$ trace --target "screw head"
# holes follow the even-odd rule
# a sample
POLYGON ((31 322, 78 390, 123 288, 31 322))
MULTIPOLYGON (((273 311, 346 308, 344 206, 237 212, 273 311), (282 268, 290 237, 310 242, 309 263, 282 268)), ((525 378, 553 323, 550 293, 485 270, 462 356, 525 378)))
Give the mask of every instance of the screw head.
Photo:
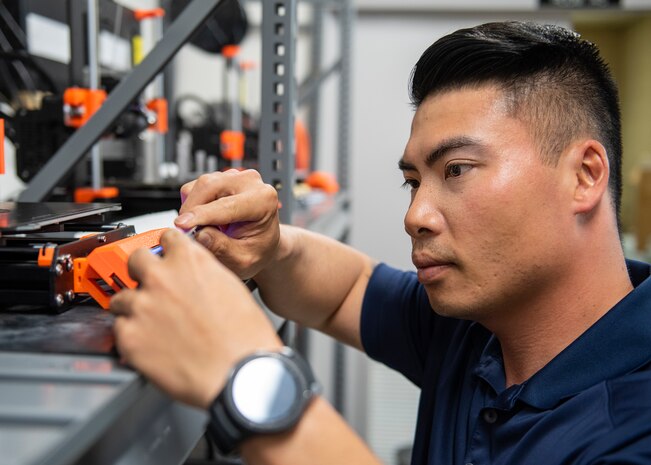
POLYGON ((63 274, 64 270, 63 265, 62 267, 61 263, 57 263, 55 266, 55 270, 56 276, 60 276, 63 274))
POLYGON ((62 294, 57 294, 55 297, 55 302, 57 306, 58 307, 62 306, 65 302, 64 298, 62 294))
POLYGON ((57 261, 59 263, 64 267, 65 271, 69 272, 73 270, 73 262, 72 258, 70 254, 63 254, 65 255, 60 256, 57 261))
POLYGON ((71 290, 68 290, 65 295, 66 298, 68 302, 72 302, 75 298, 75 292, 71 290))

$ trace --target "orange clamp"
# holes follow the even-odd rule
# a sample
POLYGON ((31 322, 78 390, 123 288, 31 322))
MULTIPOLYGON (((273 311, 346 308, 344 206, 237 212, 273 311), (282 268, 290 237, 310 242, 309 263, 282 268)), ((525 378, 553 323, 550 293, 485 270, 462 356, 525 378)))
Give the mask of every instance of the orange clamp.
POLYGON ((223 158, 227 160, 242 160, 244 156, 245 134, 239 131, 225 130, 220 134, 220 147, 223 158))
POLYGON ((90 89, 74 87, 66 89, 63 96, 64 110, 64 124, 67 126, 78 128, 84 125, 97 110, 101 107, 107 96, 106 91, 102 89, 90 89))
POLYGON ((157 98, 149 101, 146 105, 148 109, 156 114, 156 122, 149 126, 149 129, 158 132, 162 134, 167 133, 168 129, 168 101, 164 98, 157 98))
POLYGON ((311 144, 309 134, 307 128, 300 120, 296 119, 295 122, 295 166, 297 170, 310 170, 311 148, 311 144))
POLYGON ((320 171, 314 171, 309 175, 305 181, 309 186, 313 188, 320 189, 329 194, 336 194, 339 190, 339 185, 335 178, 332 174, 326 172, 320 171))
POLYGON ((226 45, 222 47, 221 54, 226 58, 231 59, 229 58, 234 58, 238 55, 240 51, 240 47, 236 45, 226 45))
POLYGON ((49 268, 52 262, 54 255, 55 248, 50 246, 42 246, 38 253, 37 263, 39 267, 49 268))
POLYGON ((87 293, 97 301, 102 308, 108 309, 111 297, 117 292, 126 288, 134 289, 139 284, 131 278, 128 272, 128 259, 132 252, 139 248, 151 248, 159 245, 161 235, 167 228, 162 228, 149 231, 108 244, 96 248, 86 257, 74 259, 74 292, 79 293, 87 293))
POLYGON ((134 11, 134 16, 137 21, 141 21, 148 18, 159 17, 163 17, 165 14, 165 10, 162 8, 156 8, 152 9, 138 9, 134 11))
POLYGON ((113 199, 119 196, 119 189, 116 187, 104 187, 99 189, 95 189, 91 187, 81 187, 75 189, 74 194, 74 201, 77 203, 89 203, 94 201, 98 199, 113 199))
POLYGON ((255 61, 250 60, 246 60, 239 63, 239 66, 242 71, 247 71, 255 69, 257 65, 255 61))

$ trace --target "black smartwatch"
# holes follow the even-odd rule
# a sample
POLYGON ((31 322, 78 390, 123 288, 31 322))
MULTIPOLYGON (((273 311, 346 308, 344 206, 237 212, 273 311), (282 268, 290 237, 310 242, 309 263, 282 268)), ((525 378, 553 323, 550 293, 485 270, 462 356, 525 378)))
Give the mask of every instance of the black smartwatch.
POLYGON ((288 346, 277 352, 258 352, 245 358, 234 367, 224 388, 211 405, 208 432, 219 450, 224 455, 230 454, 237 449, 243 440, 252 436, 284 432, 292 428, 298 421, 311 399, 321 391, 307 362, 297 353, 288 346))

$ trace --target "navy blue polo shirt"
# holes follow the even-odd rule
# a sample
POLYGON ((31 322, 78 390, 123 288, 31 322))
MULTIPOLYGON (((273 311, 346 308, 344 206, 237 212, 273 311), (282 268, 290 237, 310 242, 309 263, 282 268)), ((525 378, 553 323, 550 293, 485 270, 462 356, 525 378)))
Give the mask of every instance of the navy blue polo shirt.
POLYGON ((370 280, 364 299, 361 324, 362 345, 371 357, 397 370, 421 388, 421 393, 412 460, 413 465, 515 464, 520 465, 651 464, 651 285, 649 264, 628 261, 628 269, 635 289, 568 347, 526 382, 506 388, 500 345, 493 335, 477 323, 438 316, 431 309, 426 293, 413 272, 403 272, 384 265, 377 266, 370 280))

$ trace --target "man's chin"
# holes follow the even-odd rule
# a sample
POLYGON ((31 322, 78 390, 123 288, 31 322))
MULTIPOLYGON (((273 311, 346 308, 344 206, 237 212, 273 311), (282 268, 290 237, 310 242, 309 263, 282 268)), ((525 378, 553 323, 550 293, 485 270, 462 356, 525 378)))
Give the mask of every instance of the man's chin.
POLYGON ((475 320, 477 311, 472 307, 467 305, 460 305, 459 299, 451 300, 453 299, 445 300, 440 298, 440 295, 436 298, 428 292, 428 299, 431 307, 437 315, 444 317, 468 320, 475 320))

